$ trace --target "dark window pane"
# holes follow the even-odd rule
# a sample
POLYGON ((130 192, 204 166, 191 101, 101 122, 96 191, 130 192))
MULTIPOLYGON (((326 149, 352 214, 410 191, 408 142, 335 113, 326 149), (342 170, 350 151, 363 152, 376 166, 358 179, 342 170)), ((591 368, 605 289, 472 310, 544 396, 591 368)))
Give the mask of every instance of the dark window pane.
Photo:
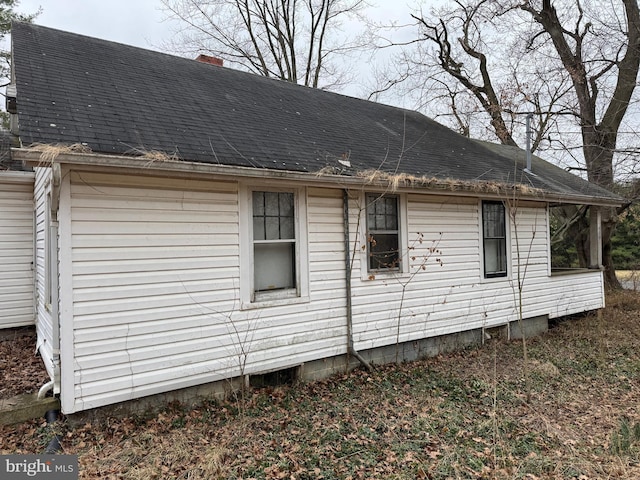
POLYGON ((264 217, 259 217, 253 216, 253 234, 254 240, 265 240, 264 217))
POLYGON ((279 193, 279 206, 280 208, 279 215, 285 217, 293 217, 294 212, 293 201, 293 193, 279 193))
POLYGON ((483 226, 483 234, 484 264, 485 276, 490 277, 505 276, 507 272, 506 237, 506 232, 505 209, 503 204, 498 202, 485 202, 482 204, 483 226))
POLYGON ((386 229, 389 230, 398 230, 397 215, 393 214, 395 215, 389 215, 387 216, 386 229))
POLYGON ((272 192, 265 192, 265 215, 270 216, 279 216, 279 202, 278 193, 272 192))
POLYGON ((253 216, 264 216, 264 192, 253 192, 253 216))
POLYGON ((383 196, 372 194, 367 195, 367 226, 370 238, 368 248, 370 270, 393 269, 399 269, 399 239, 398 228, 399 224, 398 217, 398 197, 394 196, 383 196))
POLYGON ((390 198, 386 198, 385 200, 386 208, 386 214, 389 215, 396 217, 397 213, 397 204, 395 196, 390 198))
POLYGON ((295 239, 294 226, 294 217, 281 217, 280 222, 280 239, 295 239))
POLYGON ((280 223, 278 217, 265 217, 265 232, 266 230, 265 238, 268 240, 275 240, 280 239, 280 223))
POLYGON ((398 234, 377 234, 375 235, 371 235, 369 240, 369 267, 371 270, 390 269, 399 268, 398 234))
POLYGON ((253 192, 253 216, 254 240, 266 240, 291 239, 295 238, 295 217, 294 194, 289 192, 253 192))

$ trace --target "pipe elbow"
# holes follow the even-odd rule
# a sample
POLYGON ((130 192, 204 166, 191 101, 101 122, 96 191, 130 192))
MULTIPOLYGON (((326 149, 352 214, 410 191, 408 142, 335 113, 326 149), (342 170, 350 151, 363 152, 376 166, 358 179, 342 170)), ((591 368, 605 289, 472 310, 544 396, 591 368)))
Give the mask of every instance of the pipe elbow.
POLYGON ((51 391, 53 389, 54 385, 54 381, 50 379, 50 381, 44 384, 39 390, 37 396, 37 400, 41 400, 46 396, 47 392, 51 391))

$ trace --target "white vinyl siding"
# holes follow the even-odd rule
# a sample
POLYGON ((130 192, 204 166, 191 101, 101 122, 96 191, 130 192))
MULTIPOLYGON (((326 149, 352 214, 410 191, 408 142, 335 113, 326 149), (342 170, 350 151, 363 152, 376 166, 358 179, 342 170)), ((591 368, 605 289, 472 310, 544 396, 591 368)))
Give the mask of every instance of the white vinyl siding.
POLYGON ((34 177, 33 173, 13 172, 0 172, 0 329, 30 325, 34 324, 34 299, 33 254, 34 210, 33 195, 34 177))
MULTIPOLYGON (((241 375, 268 372, 346 353, 345 249, 342 190, 336 189, 303 187, 306 213, 299 219, 308 239, 300 243, 301 266, 308 268, 308 293, 304 302, 276 303, 243 310, 241 299, 242 273, 241 219, 251 212, 242 209, 239 183, 231 180, 198 180, 71 171, 61 201, 67 220, 61 221, 61 285, 69 292, 61 294, 63 367, 62 409, 68 413, 241 375)), ((368 279, 359 220, 357 193, 350 208, 350 258, 353 262, 352 291, 356 348, 363 349, 499 324, 516 319, 512 278, 483 282, 479 225, 480 205, 476 199, 409 194, 403 198, 404 223, 401 242, 415 246, 401 275, 368 279), (398 317, 403 281, 406 286, 398 335, 398 317)), ((521 207, 516 224, 521 244, 527 247, 529 263, 525 286, 525 316, 558 315, 599 307, 602 299, 600 272, 563 279, 548 276, 547 219, 545 207, 521 207), (570 296, 578 281, 585 285, 585 297, 570 296)), ((271 183, 261 191, 292 189, 293 185, 271 183)), ((514 263, 517 255, 513 249, 508 255, 514 263)))
POLYGON ((241 311, 239 299, 240 283, 238 185, 232 181, 197 181, 71 172, 71 221, 73 364, 63 364, 63 376, 74 378, 69 391, 63 391, 63 410, 67 413, 239 375, 290 367, 314 359, 345 353, 343 233, 341 223, 335 224, 335 214, 342 216, 341 196, 327 195, 309 198, 309 207, 318 220, 307 225, 317 235, 305 247, 312 277, 318 281, 310 295, 317 300, 300 315, 299 305, 283 305, 255 310, 241 311))
MULTIPOLYGON (((406 278, 362 280, 358 272, 353 274, 354 324, 356 348, 360 350, 472 329, 502 325, 517 319, 518 252, 515 245, 516 229, 520 245, 521 275, 524 299, 523 306, 524 318, 546 315, 553 317, 602 307, 604 303, 600 272, 582 273, 566 278, 548 276, 547 217, 544 205, 519 207, 515 224, 510 224, 511 263, 508 267, 513 272, 511 276, 494 279, 490 282, 483 282, 481 234, 478 232, 480 205, 476 200, 450 197, 440 199, 417 195, 409 195, 408 210, 408 245, 415 247, 411 251, 410 272, 421 269, 411 280, 406 278), (574 291, 579 284, 581 291, 577 296, 574 291), (406 287, 400 310, 403 285, 406 287)), ((352 217, 352 229, 357 226, 352 217)))

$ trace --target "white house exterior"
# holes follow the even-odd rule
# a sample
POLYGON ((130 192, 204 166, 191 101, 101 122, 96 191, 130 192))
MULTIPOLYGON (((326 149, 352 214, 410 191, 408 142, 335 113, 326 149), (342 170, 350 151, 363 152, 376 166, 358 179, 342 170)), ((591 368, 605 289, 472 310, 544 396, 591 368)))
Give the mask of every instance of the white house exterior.
POLYGON ((12 156, 35 170, 34 194, 24 201, 35 214, 36 323, 39 349, 65 414, 207 384, 223 383, 292 368, 302 378, 316 378, 351 367, 353 357, 364 364, 417 358, 434 352, 428 341, 451 337, 462 343, 481 342, 485 332, 500 326, 517 335, 511 325, 519 319, 518 291, 521 287, 524 323, 546 326, 547 319, 604 307, 598 208, 618 205, 622 199, 536 158, 533 164, 534 175, 523 170, 522 159, 501 155, 416 113, 121 45, 32 25, 16 24, 13 30, 14 131, 23 145, 12 156), (550 269, 549 206, 561 203, 591 206, 592 268, 558 275, 550 269), (48 72, 59 72, 53 82, 40 75, 40 61, 48 72), (177 110, 169 92, 183 101, 177 110), (513 181, 514 168, 523 178, 513 181))
MULTIPOLYGON (((346 355, 348 346, 346 260, 354 262, 350 278, 354 348, 362 352, 433 337, 506 325, 518 319, 516 228, 520 251, 524 318, 561 316, 604 307, 602 273, 598 270, 582 270, 557 276, 550 271, 547 202, 519 201, 514 222, 507 212, 508 275, 486 279, 483 269, 482 201, 504 199, 464 194, 428 194, 398 189, 400 212, 403 271, 370 273, 362 246, 367 244, 362 207, 365 192, 381 193, 379 188, 349 187, 349 252, 345 246, 343 189, 321 182, 242 178, 217 174, 189 176, 122 168, 108 169, 67 164, 61 159, 58 217, 59 326, 55 326, 44 280, 55 259, 47 264, 44 221, 37 221, 38 325, 41 352, 61 398, 63 412, 70 413, 196 385, 299 366, 306 363, 346 355), (253 276, 249 240, 253 236, 248 193, 253 190, 296 193, 299 291, 287 298, 251 299, 249 277, 253 276)), ((50 168, 36 168, 37 219, 47 217, 42 212, 54 181, 50 168)))
POLYGON ((34 247, 33 234, 34 230, 33 173, 18 171, 0 171, 0 329, 33 325, 34 321, 34 280, 33 269, 34 247))

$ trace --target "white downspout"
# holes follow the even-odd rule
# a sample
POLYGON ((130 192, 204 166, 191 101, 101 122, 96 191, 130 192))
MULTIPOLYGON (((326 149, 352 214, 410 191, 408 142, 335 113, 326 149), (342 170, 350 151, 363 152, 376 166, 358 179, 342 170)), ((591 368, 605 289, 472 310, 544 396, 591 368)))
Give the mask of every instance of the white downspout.
POLYGON ((37 399, 39 400, 43 399, 46 395, 47 392, 53 389, 54 385, 54 380, 50 380, 50 381, 44 384, 39 390, 37 395, 37 399))
POLYGON ((47 248, 46 254, 50 256, 50 272, 47 273, 51 278, 51 311, 52 333, 52 345, 53 379, 42 386, 38 394, 39 399, 43 397, 47 392, 53 388, 54 394, 59 393, 60 389, 60 350, 59 287, 58 256, 58 214, 60 194, 61 178, 61 170, 60 165, 56 163, 52 163, 51 168, 52 172, 51 185, 50 217, 49 234, 50 244, 47 248))

